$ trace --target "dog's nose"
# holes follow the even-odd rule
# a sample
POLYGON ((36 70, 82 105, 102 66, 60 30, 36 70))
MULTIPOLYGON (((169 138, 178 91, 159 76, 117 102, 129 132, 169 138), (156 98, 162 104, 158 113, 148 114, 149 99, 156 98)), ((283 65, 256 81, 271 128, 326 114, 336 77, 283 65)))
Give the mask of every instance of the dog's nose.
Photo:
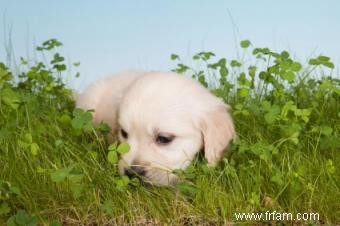
POLYGON ((126 169, 124 170, 124 174, 130 178, 130 179, 134 177, 143 176, 145 176, 145 172, 146 173, 143 167, 137 166, 132 166, 128 169, 126 169))

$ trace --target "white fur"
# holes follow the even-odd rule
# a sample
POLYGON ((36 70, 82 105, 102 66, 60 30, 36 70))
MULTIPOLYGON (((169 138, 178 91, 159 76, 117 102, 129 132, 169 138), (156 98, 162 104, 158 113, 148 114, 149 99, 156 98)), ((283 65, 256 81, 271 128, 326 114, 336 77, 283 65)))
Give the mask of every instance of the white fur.
POLYGON ((235 135, 234 126, 228 111, 229 107, 194 80, 184 76, 169 72, 126 72, 96 82, 77 97, 77 106, 86 109, 94 109, 94 122, 104 121, 109 124, 113 132, 112 140, 117 134, 120 140, 128 142, 131 148, 129 152, 123 155, 119 163, 120 174, 124 174, 124 170, 132 165, 137 165, 145 170, 145 180, 157 185, 169 185, 175 183, 177 178, 171 172, 176 169, 185 169, 202 148, 210 165, 214 165, 221 157, 225 148, 235 135), (156 136, 160 133, 171 134, 175 137, 172 142, 166 145, 161 145, 155 142, 156 136), (128 133, 128 137, 125 141, 120 132, 122 128, 128 133))

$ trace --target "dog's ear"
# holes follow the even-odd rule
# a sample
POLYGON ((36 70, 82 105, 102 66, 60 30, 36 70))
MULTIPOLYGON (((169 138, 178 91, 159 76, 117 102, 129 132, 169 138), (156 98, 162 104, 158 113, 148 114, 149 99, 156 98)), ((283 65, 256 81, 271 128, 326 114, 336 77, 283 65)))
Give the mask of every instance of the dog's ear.
POLYGON ((204 148, 204 155, 208 162, 208 165, 214 166, 217 162, 222 156, 225 149, 231 140, 235 138, 235 133, 233 121, 228 112, 230 106, 222 105, 217 108, 213 110, 208 112, 203 118, 201 122, 201 131, 203 136, 204 148))

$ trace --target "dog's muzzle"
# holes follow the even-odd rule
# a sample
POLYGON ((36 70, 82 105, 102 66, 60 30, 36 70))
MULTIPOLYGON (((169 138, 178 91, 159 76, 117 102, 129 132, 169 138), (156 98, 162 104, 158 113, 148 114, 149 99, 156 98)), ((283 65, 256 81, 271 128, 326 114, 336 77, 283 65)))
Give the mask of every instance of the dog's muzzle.
POLYGON ((131 179, 137 177, 137 178, 144 177, 146 173, 145 169, 143 167, 139 166, 131 166, 130 168, 124 169, 124 174, 130 178, 131 179))

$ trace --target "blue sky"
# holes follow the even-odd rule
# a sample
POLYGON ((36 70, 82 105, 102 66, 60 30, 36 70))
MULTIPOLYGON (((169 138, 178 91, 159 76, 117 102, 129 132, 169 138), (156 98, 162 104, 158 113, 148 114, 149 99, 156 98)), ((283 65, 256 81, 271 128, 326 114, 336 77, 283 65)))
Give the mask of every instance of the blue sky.
POLYGON ((77 89, 82 88, 87 84, 96 79, 125 69, 170 70, 175 64, 168 59, 171 53, 178 53, 188 63, 192 54, 204 50, 215 52, 218 56, 230 58, 236 56, 236 45, 235 40, 249 39, 257 47, 269 47, 279 51, 284 49, 288 50, 303 62, 312 54, 324 54, 330 56, 336 65, 340 65, 340 0, 288 0, 284 1, 262 0, 253 1, 249 0, 229 1, 216 0, 210 1, 204 0, 134 0, 96 1, 74 0, 70 1, 62 0, 56 1, 38 0, 30 1, 8 0, 0 0, 0 60, 6 59, 5 48, 9 29, 16 57, 33 57, 33 46, 51 38, 56 38, 63 42, 62 52, 69 60, 81 62, 80 70, 81 77, 73 82, 73 87, 77 89))

